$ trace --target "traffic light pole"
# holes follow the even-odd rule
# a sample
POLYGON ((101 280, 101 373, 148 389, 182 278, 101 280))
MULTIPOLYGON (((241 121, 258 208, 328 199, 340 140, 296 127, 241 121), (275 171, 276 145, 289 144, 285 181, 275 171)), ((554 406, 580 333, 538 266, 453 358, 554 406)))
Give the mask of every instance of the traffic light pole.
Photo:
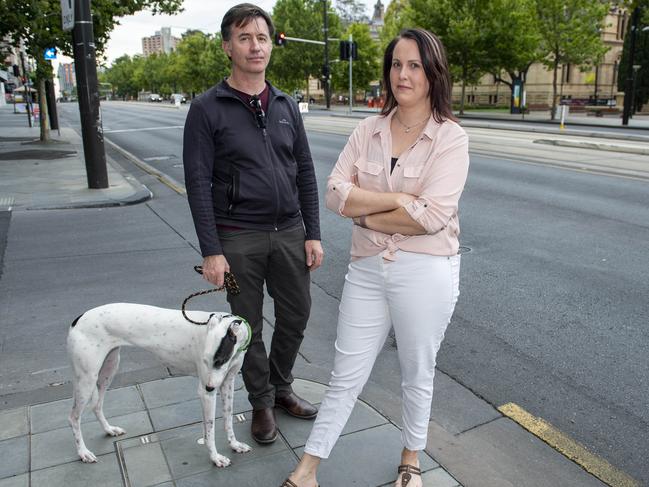
POLYGON ((87 178, 89 189, 103 189, 108 188, 108 181, 102 124, 99 107, 99 98, 94 39, 92 20, 90 8, 90 0, 75 0, 75 19, 73 33, 73 45, 77 86, 87 178))
POLYGON ((353 110, 353 84, 352 80, 353 52, 353 37, 350 32, 349 39, 349 58, 348 56, 349 64, 349 110, 351 114, 353 110))

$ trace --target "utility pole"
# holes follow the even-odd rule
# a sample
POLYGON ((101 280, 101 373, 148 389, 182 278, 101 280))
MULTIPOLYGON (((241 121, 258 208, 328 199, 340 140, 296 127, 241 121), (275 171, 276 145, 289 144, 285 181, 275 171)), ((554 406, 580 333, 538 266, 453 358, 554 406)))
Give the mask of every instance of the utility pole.
POLYGON ((627 69, 624 93, 625 91, 622 121, 622 125, 627 126, 630 118, 632 108, 634 84, 634 66, 635 48, 640 8, 636 7, 633 12, 632 17, 630 33, 631 37, 629 45, 629 55, 627 61, 627 69))
POLYGON ((73 45, 78 96, 82 129, 82 134, 88 184, 89 189, 101 189, 108 188, 108 181, 102 124, 99 107, 99 97, 94 38, 90 5, 90 0, 74 0, 75 6, 75 11, 73 35, 73 45))
POLYGON ((326 109, 330 109, 330 70, 329 59, 328 40, 328 11, 327 0, 323 0, 323 4, 324 34, 324 62, 323 69, 324 89, 326 105, 326 109))

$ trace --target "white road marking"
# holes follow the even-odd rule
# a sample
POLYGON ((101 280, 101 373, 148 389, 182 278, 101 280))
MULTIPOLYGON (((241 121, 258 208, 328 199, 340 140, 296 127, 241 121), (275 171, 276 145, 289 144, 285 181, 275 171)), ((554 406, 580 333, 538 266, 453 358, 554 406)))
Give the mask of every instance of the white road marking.
POLYGON ((168 160, 172 158, 172 156, 154 156, 152 157, 144 158, 143 160, 148 162, 151 161, 163 161, 168 160))
POLYGON ((152 127, 144 128, 123 129, 111 130, 104 130, 103 133, 123 133, 129 132, 152 131, 160 130, 175 129, 182 129, 185 127, 182 125, 177 125, 175 126, 152 127))
POLYGON ((52 368, 44 369, 37 371, 31 373, 31 375, 36 375, 44 373, 66 369, 70 367, 69 365, 64 365, 66 366, 61 366, 52 368))

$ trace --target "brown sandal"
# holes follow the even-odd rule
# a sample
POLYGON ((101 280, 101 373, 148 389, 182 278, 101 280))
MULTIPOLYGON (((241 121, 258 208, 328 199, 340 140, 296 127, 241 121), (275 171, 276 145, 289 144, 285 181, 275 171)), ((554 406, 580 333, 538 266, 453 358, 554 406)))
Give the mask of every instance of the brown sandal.
MULTIPOLYGON (((287 478, 280 487, 298 487, 296 484, 289 479, 287 478)), ((319 486, 320 485, 316 486, 319 487, 319 486)))
MULTIPOLYGON (((411 479, 413 474, 421 476, 421 472, 420 468, 415 467, 412 465, 406 464, 398 466, 398 474, 403 474, 401 480, 401 487, 407 487, 411 479)), ((296 486, 291 486, 289 485, 285 487, 298 487, 296 486)))

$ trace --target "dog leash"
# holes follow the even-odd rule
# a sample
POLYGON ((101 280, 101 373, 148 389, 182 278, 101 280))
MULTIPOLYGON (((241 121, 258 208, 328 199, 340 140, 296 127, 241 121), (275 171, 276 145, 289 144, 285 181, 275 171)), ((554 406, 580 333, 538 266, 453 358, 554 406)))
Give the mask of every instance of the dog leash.
MULTIPOLYGON (((199 291, 190 295, 183 301, 181 310, 185 319, 190 322, 197 325, 206 325, 214 315, 214 313, 211 314, 205 322, 194 321, 188 317, 185 311, 186 305, 188 301, 195 297, 207 294, 226 290, 229 294, 236 295, 240 294, 240 289, 233 274, 229 272, 224 272, 224 285, 222 286, 211 289, 199 291)), ((201 275, 203 272, 202 266, 194 266, 194 270, 201 275)))

